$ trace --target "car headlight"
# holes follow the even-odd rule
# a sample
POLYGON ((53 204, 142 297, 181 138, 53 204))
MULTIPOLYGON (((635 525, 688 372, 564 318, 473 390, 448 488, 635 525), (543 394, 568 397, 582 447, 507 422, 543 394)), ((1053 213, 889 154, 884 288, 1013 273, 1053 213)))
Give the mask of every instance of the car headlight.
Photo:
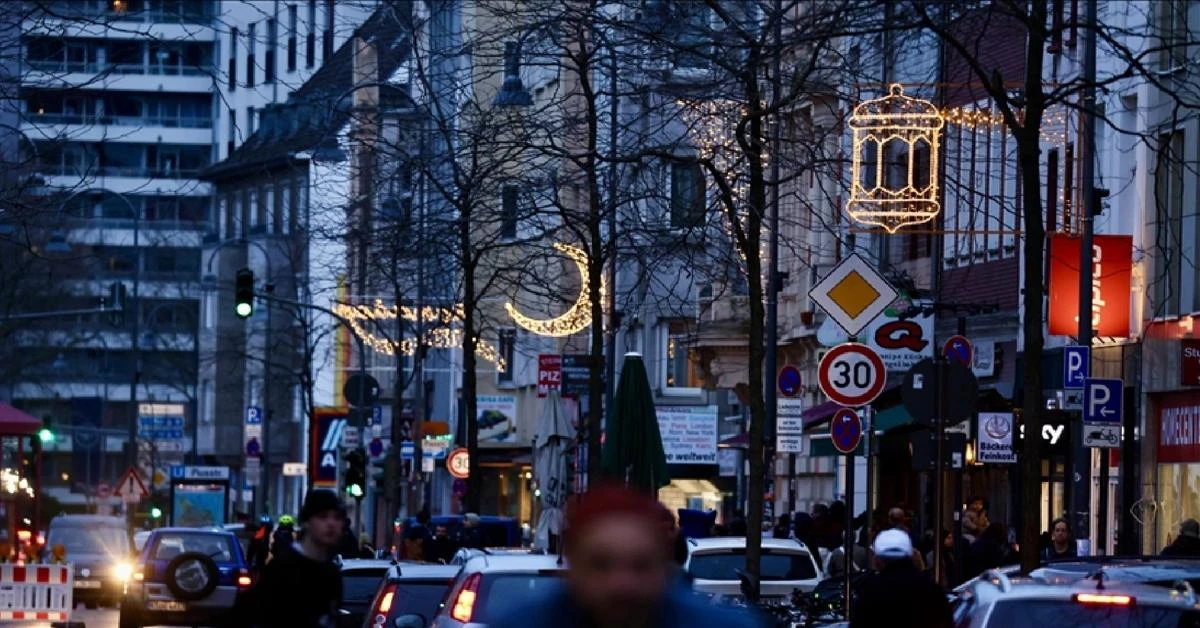
POLYGON ((127 562, 123 562, 116 565, 114 569, 114 574, 119 581, 127 582, 131 579, 134 570, 133 565, 127 562))

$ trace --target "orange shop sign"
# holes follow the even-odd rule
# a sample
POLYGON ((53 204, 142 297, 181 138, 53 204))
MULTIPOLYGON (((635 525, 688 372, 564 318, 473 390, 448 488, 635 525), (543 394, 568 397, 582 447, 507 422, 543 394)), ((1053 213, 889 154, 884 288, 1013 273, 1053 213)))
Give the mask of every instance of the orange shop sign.
MULTIPOLYGON (((1132 255, 1132 236, 1096 235, 1093 240, 1091 277, 1092 295, 1092 328, 1099 337, 1128 337, 1130 333, 1130 302, 1132 255)), ((1048 325, 1050 335, 1075 336, 1078 332, 1080 238, 1063 234, 1052 234, 1049 239, 1050 256, 1048 325)))

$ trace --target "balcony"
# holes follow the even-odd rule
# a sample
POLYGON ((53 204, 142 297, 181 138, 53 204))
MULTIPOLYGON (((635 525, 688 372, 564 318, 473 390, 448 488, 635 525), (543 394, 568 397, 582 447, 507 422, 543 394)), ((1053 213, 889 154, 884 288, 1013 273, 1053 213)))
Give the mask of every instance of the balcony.
POLYGON ((216 15, 215 2, 200 0, 157 0, 152 3, 141 0, 45 0, 39 4, 43 11, 42 18, 73 20, 85 20, 106 22, 188 24, 210 24, 216 15))

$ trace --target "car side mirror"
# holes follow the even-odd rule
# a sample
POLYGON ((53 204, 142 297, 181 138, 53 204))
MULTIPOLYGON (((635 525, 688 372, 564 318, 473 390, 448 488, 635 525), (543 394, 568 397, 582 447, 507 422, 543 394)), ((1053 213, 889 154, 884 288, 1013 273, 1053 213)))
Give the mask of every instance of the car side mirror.
POLYGON ((426 620, 422 615, 414 613, 398 616, 394 621, 395 628, 425 628, 426 624, 426 620))

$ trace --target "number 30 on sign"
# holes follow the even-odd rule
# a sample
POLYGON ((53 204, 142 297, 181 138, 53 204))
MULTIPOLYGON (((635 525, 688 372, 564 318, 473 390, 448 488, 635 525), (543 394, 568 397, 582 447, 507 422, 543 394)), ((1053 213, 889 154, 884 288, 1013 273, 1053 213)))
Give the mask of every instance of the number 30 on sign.
POLYGON ((821 360, 818 371, 818 378, 822 391, 835 403, 849 407, 856 407, 865 405, 876 399, 883 391, 886 381, 886 368, 880 356, 871 348, 863 344, 845 343, 829 350, 821 360))

